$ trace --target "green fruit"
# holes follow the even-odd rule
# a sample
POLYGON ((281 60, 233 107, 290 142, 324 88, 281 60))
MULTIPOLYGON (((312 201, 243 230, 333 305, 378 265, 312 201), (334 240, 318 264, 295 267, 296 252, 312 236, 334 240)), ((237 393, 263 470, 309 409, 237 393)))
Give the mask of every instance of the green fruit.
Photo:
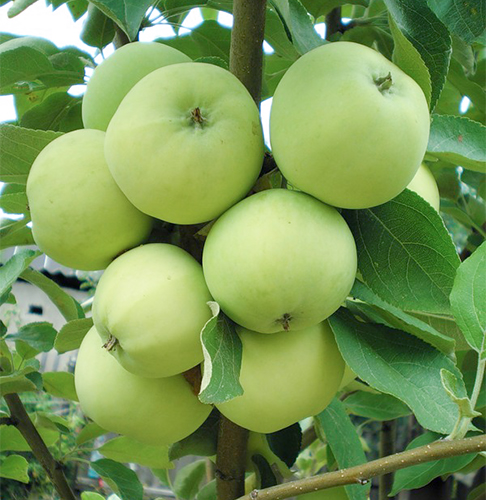
POLYGON ((349 384, 357 378, 357 374, 353 372, 347 364, 345 364, 345 367, 341 383, 339 389, 339 390, 343 389, 349 384))
POLYGON ((242 361, 240 379, 244 394, 227 402, 217 405, 222 414, 235 423, 254 432, 269 433, 277 431, 305 418, 320 413, 330 402, 338 390, 344 371, 344 362, 339 352, 332 331, 326 321, 315 326, 300 331, 284 332, 277 335, 264 335, 241 328, 237 329, 243 345, 242 361))
POLYGON ((273 333, 285 330, 296 330, 317 324, 335 312, 347 296, 355 279, 357 260, 354 239, 345 221, 336 210, 303 193, 281 189, 273 189, 258 193, 244 200, 226 212, 212 227, 207 238, 203 252, 203 268, 209 290, 222 309, 232 320, 246 328, 263 333, 273 333))
POLYGON ((407 187, 409 189, 417 193, 423 198, 438 212, 440 208, 440 195, 436 181, 431 171, 425 164, 422 164, 414 177, 407 187))
POLYGON ((152 222, 150 218, 135 208, 122 193, 114 181, 105 162, 103 153, 105 133, 97 130, 78 130, 58 137, 44 148, 34 161, 27 182, 27 193, 32 220, 34 240, 42 251, 59 263, 72 268, 86 270, 96 270, 103 269, 119 254, 144 242, 151 231, 152 222))
POLYGON ((201 403, 193 392, 192 388, 182 375, 157 379, 147 379, 132 374, 123 369, 119 363, 102 348, 102 342, 94 327, 85 337, 80 348, 75 369, 75 382, 76 390, 83 412, 100 426, 108 431, 122 434, 145 443, 157 445, 174 443, 186 437, 197 429, 209 415, 212 407, 201 403))
POLYGON ((107 268, 100 281, 96 291, 93 307, 94 323, 107 348, 127 371, 146 377, 166 377, 181 373, 195 366, 203 360, 200 333, 204 325, 212 317, 207 302, 212 299, 205 283, 200 264, 190 255, 179 247, 167 244, 149 244, 137 248, 122 255, 107 268))
POLYGON ((345 486, 339 486, 341 487, 336 487, 317 491, 296 496, 297 500, 349 500, 345 490, 345 486))
POLYGON ((305 54, 292 65, 278 85, 273 100, 270 121, 271 143, 277 165, 289 182, 301 190, 333 206, 355 209, 370 207, 384 203, 399 194, 413 178, 425 154, 429 134, 430 122, 427 102, 421 89, 415 81, 379 53, 365 46, 350 42, 336 42, 323 45, 305 54))
POLYGON ((155 42, 145 43, 135 42, 123 46, 118 49, 97 67, 88 82, 82 105, 82 117, 85 128, 91 128, 106 131, 109 123, 121 102, 134 85, 147 75, 157 69, 168 65, 186 62, 191 62, 190 58, 181 52, 169 46, 155 42))
POLYGON ((263 139, 258 109, 247 90, 239 80, 228 71, 213 65, 201 63, 188 63, 164 67, 153 72, 137 84, 124 99, 108 128, 105 152, 109 167, 120 188, 138 209, 155 217, 175 224, 196 224, 215 218, 246 195, 253 185, 260 171, 263 159, 263 139))

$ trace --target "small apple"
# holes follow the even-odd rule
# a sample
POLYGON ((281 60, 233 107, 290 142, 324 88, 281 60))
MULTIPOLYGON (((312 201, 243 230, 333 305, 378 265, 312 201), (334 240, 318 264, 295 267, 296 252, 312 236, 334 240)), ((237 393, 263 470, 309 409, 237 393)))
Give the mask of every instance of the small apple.
POLYGON ((413 179, 408 185, 407 188, 417 193, 423 198, 438 212, 440 208, 440 195, 436 181, 431 171, 425 164, 421 164, 421 165, 413 179))
POLYGON ((82 116, 84 128, 106 130, 110 121, 122 100, 134 85, 144 77, 153 71, 164 66, 177 63, 190 62, 190 58, 181 52, 167 45, 155 42, 142 43, 138 42, 133 42, 119 48, 96 68, 88 82, 82 103, 82 116))
POLYGON ((412 179, 420 165, 427 147, 430 125, 428 105, 422 90, 416 82, 378 52, 366 46, 351 42, 335 42, 323 45, 306 53, 289 68, 276 89, 271 109, 270 126, 272 150, 277 164, 287 180, 301 190, 333 206, 354 209, 366 208, 385 203, 400 193, 412 179))
POLYGON ((127 95, 119 107, 108 128, 105 152, 109 167, 118 185, 135 206, 145 213, 162 220, 177 224, 197 224, 215 218, 246 195, 253 185, 261 169, 263 158, 263 138, 258 109, 245 87, 234 75, 220 67, 203 63, 184 63, 164 67, 153 72, 138 83, 127 95))
POLYGON ((339 352, 332 332, 327 322, 322 323, 300 331, 283 332, 276 335, 265 335, 241 328, 237 328, 243 347, 240 381, 244 391, 243 395, 216 406, 227 418, 242 427, 258 433, 269 433, 277 431, 305 418, 320 413, 330 402, 338 390, 344 371, 344 362, 339 352))
POLYGON ((84 338, 78 354, 75 370, 75 385, 80 404, 84 413, 104 429, 128 436, 141 442, 156 445, 171 444, 186 437, 197 429, 211 413, 212 406, 201 403, 182 374, 171 377, 156 379, 146 379, 127 372, 103 347, 99 335, 93 327, 84 338))
POLYGON ((203 270, 209 290, 222 309, 232 320, 246 328, 263 333, 273 333, 285 330, 296 330, 317 324, 335 312, 347 296, 355 279, 357 262, 355 241, 346 223, 336 210, 303 193, 281 189, 270 189, 250 196, 233 207, 220 217, 210 230, 203 251, 203 270))
POLYGON ((148 237, 152 227, 152 220, 133 206, 117 186, 109 171, 104 158, 104 145, 105 133, 101 131, 81 129, 71 132, 57 138, 47 145, 36 158, 30 171, 27 183, 27 194, 32 221, 33 238, 40 249, 57 262, 68 267, 84 270, 102 270, 119 254, 144 242, 148 237))
POLYGON ((199 333, 212 315, 207 303, 212 300, 204 279, 200 264, 188 253, 179 247, 167 244, 148 244, 134 249, 120 256, 108 267, 101 278, 96 291, 93 306, 94 323, 107 349, 127 371, 145 377, 168 377, 185 371, 200 363, 204 359, 199 333))

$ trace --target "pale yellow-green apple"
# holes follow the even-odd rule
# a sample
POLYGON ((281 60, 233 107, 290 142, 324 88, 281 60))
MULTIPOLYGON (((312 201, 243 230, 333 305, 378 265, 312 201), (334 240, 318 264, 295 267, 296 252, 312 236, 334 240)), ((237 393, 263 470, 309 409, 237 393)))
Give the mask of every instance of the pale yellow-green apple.
POLYGON ((122 46, 106 59, 95 69, 88 82, 82 103, 82 116, 84 127, 106 131, 109 123, 122 100, 135 84, 151 72, 167 65, 192 61, 189 57, 181 52, 169 46, 155 42, 134 42, 122 46))
POLYGON ((186 251, 173 245, 155 243, 138 247, 118 257, 106 270, 100 280, 94 297, 93 310, 94 323, 108 351, 130 372, 145 377, 166 377, 181 373, 200 363, 204 359, 199 333, 212 315, 207 302, 212 300, 204 279, 200 264, 186 251))
POLYGON ((213 407, 201 403, 182 374, 164 378, 154 379, 143 378, 128 372, 102 347, 102 342, 94 327, 84 337, 78 355, 75 370, 75 385, 80 404, 84 413, 104 429, 130 437, 144 443, 159 445, 174 443, 186 437, 197 429, 205 421, 213 407))
POLYGON ((279 83, 273 99, 270 120, 271 145, 276 162, 286 179, 298 188, 333 206, 354 209, 376 206, 390 200, 401 192, 413 178, 425 154, 430 128, 430 121, 427 101, 419 85, 400 69, 378 52, 366 46, 350 42, 335 42, 326 44, 306 53, 291 66, 279 83))
POLYGON ((345 367, 341 383, 339 389, 339 390, 343 389, 349 384, 357 378, 357 376, 345 362, 345 367))
POLYGON ((440 195, 436 181, 431 171, 425 164, 421 164, 421 165, 411 182, 408 184, 407 188, 415 192, 423 198, 438 212, 440 208, 440 195))
POLYGON ((264 153, 262 132, 258 108, 242 83, 228 71, 218 66, 202 63, 183 63, 164 67, 145 77, 129 92, 119 107, 108 128, 105 152, 109 167, 118 185, 135 206, 142 211, 159 219, 178 224, 195 224, 213 219, 244 197, 252 187, 261 169, 264 153))
POLYGON ((338 390, 344 371, 344 362, 339 352, 332 332, 327 322, 323 322, 317 325, 298 331, 283 332, 276 335, 265 335, 239 327, 237 331, 242 342, 242 360, 240 376, 240 382, 244 392, 243 395, 221 404, 216 405, 223 415, 240 426, 255 432, 268 433, 277 431, 305 418, 320 413, 330 402, 338 390))
POLYGON ((61 264, 72 268, 84 270, 103 270, 119 254, 144 242, 151 231, 152 219, 135 208, 118 187, 111 175, 104 158, 104 145, 105 133, 98 130, 87 130, 83 129, 68 133, 55 139, 42 150, 33 163, 27 182, 27 194, 32 221, 33 238, 40 249, 53 259, 61 264))
POLYGON ((296 498, 299 500, 349 500, 343 485, 338 487, 330 488, 322 490, 315 491, 297 496, 296 498))
POLYGON ((317 324, 335 312, 347 296, 355 279, 357 260, 354 239, 344 219, 335 209, 304 193, 282 189, 270 189, 250 196, 233 207, 220 217, 210 230, 203 251, 203 269, 209 290, 222 309, 232 320, 246 328, 263 333, 273 333, 285 330, 296 330, 317 324))

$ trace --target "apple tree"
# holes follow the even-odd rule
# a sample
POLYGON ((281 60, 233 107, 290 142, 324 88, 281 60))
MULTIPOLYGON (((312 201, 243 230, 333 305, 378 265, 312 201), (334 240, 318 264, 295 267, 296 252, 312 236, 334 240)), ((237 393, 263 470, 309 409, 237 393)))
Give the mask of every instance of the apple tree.
MULTIPOLYGON (((67 322, 58 332, 49 323, 28 323, 15 330, 4 317, 0 323, 0 447, 0 477, 11 484, 22 483, 39 499, 29 458, 39 464, 52 484, 52 499, 105 499, 100 493, 82 490, 68 471, 71 464, 85 462, 124 500, 142 500, 145 486, 127 464, 147 466, 179 499, 266 500, 295 497, 359 500, 403 496, 408 489, 431 498, 452 498, 442 481, 460 498, 479 499, 483 489, 475 483, 485 458, 486 274, 486 15, 481 0, 262 0, 46 1, 54 10, 65 3, 75 21, 85 16, 81 40, 101 52, 112 43, 116 51, 98 64, 89 53, 75 47, 60 47, 40 37, 0 33, 0 95, 13 95, 17 119, 0 125, 1 250, 16 249, 0 268, 0 305, 16 304, 12 284, 21 279, 44 291, 67 322), (81 304, 31 264, 44 253, 63 265, 79 270, 104 270, 92 303, 81 304), (55 349, 59 354, 79 350, 75 373, 42 371, 37 355, 55 349), (80 426, 29 404, 32 395, 70 400, 80 426), (139 37, 161 22, 174 27, 173 37, 140 43, 139 37), (188 33, 180 28, 192 9, 199 9, 204 21, 188 33), (274 97, 269 119, 270 139, 265 146, 262 124, 268 122, 263 103, 274 97), (220 13, 233 15, 231 29, 217 22, 220 13), (70 87, 87 83, 83 96, 71 95, 70 87), (174 473, 178 459, 198 457, 174 473), (104 458, 90 460, 94 449, 104 458)), ((22 16, 33 2, 16 0, 10 4, 9 17, 22 16)))

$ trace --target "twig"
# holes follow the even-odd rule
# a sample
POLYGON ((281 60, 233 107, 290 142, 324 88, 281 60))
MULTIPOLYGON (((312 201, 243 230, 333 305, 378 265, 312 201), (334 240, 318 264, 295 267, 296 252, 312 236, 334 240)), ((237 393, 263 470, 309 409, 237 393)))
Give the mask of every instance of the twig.
POLYGON ((478 453, 486 450, 486 434, 455 441, 442 440, 420 447, 375 460, 359 466, 327 473, 304 479, 294 481, 260 490, 254 490, 248 495, 242 496, 240 500, 277 500, 337 486, 352 484, 365 484, 372 478, 386 474, 415 465, 454 456, 458 456, 470 453, 478 453))
MULTIPOLYGON (((380 436, 380 458, 386 457, 394 454, 396 450, 395 449, 396 421, 385 421, 381 423, 380 436)), ((393 484, 394 475, 393 473, 380 476, 379 481, 379 500, 387 500, 393 484)))

